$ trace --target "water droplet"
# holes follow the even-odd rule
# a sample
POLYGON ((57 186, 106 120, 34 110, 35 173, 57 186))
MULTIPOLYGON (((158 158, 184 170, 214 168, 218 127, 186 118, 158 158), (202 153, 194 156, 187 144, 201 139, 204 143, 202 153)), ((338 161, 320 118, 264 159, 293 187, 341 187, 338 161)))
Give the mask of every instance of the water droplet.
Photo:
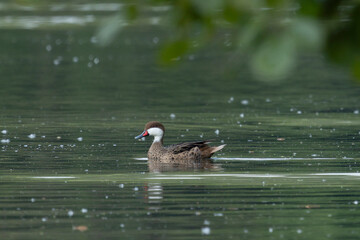
POLYGON ((74 214, 75 213, 71 210, 69 210, 67 214, 68 214, 69 217, 72 217, 74 214))
POLYGON ((32 139, 36 138, 36 134, 32 134, 28 135, 28 138, 32 139))
POLYGON ((270 234, 271 233, 273 232, 273 228, 270 227, 269 230, 270 234))
POLYGON ((10 139, 2 139, 1 142, 2 143, 6 144, 10 143, 10 139))
POLYGON ((230 97, 230 100, 229 98, 228 103, 232 103, 234 101, 234 97, 230 97))
POLYGON ((217 134, 218 136, 220 132, 217 128, 215 131, 216 136, 217 134))
POLYGON ((2 130, 1 133, 3 134, 7 134, 7 130, 2 130))
POLYGON ((80 142, 83 141, 83 137, 78 137, 77 140, 78 141, 80 142))
POLYGON ((94 36, 93 37, 92 36, 90 40, 92 44, 93 42, 94 44, 98 42, 97 38, 94 36))
POLYGON ((175 119, 176 117, 177 116, 173 113, 171 113, 170 116, 171 119, 175 119))
POLYGON ((154 37, 152 40, 154 44, 157 44, 159 42, 159 38, 158 37, 154 37))
POLYGON ((75 56, 74 56, 72 60, 75 64, 76 63, 79 61, 79 58, 75 56))
POLYGON ((249 101, 245 99, 246 100, 242 100, 241 103, 243 105, 248 105, 249 103, 249 101))
POLYGON ((49 44, 47 46, 46 44, 46 49, 49 53, 52 49, 52 46, 49 44))
POLYGON ((201 233, 204 235, 208 235, 212 232, 211 231, 210 227, 202 227, 201 229, 201 233))
POLYGON ((82 208, 81 211, 83 213, 87 213, 89 211, 85 208, 82 208))
POLYGON ((57 66, 61 63, 62 59, 62 58, 63 57, 59 56, 57 58, 53 60, 53 64, 56 66, 57 66))

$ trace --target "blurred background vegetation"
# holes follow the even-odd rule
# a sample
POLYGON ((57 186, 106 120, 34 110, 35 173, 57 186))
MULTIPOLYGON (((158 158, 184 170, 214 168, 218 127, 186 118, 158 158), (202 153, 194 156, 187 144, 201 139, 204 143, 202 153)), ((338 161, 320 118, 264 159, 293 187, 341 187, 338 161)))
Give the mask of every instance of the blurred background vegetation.
POLYGON ((145 6, 164 8, 168 10, 163 20, 166 25, 170 26, 171 32, 159 52, 159 63, 167 65, 179 62, 184 55, 198 50, 214 41, 220 32, 229 32, 228 46, 234 53, 247 58, 248 65, 256 78, 263 81, 277 81, 286 78, 295 67, 297 58, 301 55, 319 53, 331 61, 342 66, 360 80, 360 1, 338 0, 330 0, 326 1, 316 0, 222 0, 129 0, 125 6, 116 14, 103 21, 98 30, 97 36, 99 40, 99 44, 105 46, 114 41, 118 35, 124 28, 136 25, 142 15, 146 14, 145 6))

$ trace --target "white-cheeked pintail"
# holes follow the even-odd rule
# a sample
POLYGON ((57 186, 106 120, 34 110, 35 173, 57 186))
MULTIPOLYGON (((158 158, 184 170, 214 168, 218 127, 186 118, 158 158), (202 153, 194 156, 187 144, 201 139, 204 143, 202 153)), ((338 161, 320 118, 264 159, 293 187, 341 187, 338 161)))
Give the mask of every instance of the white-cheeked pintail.
POLYGON ((188 161, 199 161, 203 160, 208 159, 216 152, 224 148, 226 144, 222 145, 213 147, 208 145, 209 141, 186 142, 178 144, 167 146, 163 146, 163 140, 165 129, 163 125, 159 122, 155 121, 151 121, 146 124, 143 132, 138 136, 134 139, 138 139, 149 136, 154 136, 154 140, 151 146, 148 151, 148 160, 153 160, 158 161, 164 163, 170 163, 188 161))

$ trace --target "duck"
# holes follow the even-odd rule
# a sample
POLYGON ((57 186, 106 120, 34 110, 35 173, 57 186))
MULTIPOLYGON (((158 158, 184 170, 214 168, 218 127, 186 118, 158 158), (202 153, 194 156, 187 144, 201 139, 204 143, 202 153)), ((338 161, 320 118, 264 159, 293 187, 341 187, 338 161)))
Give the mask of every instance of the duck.
POLYGON ((163 146, 163 140, 165 132, 165 128, 164 125, 157 121, 151 121, 146 124, 144 130, 141 134, 135 137, 135 139, 138 139, 150 136, 154 136, 153 142, 147 153, 148 159, 150 161, 156 161, 160 163, 178 163, 199 162, 210 159, 213 154, 223 149, 227 145, 225 144, 218 146, 209 146, 210 141, 185 142, 181 143, 167 146, 163 146))

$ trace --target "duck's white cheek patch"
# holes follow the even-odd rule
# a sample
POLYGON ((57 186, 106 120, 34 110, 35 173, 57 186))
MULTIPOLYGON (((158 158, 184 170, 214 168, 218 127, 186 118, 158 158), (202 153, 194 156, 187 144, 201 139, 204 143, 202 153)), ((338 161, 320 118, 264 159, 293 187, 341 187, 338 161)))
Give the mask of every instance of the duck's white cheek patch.
POLYGON ((158 142, 161 141, 162 138, 164 133, 162 129, 155 127, 156 128, 151 128, 147 130, 149 134, 149 135, 154 136, 154 142, 158 142))

